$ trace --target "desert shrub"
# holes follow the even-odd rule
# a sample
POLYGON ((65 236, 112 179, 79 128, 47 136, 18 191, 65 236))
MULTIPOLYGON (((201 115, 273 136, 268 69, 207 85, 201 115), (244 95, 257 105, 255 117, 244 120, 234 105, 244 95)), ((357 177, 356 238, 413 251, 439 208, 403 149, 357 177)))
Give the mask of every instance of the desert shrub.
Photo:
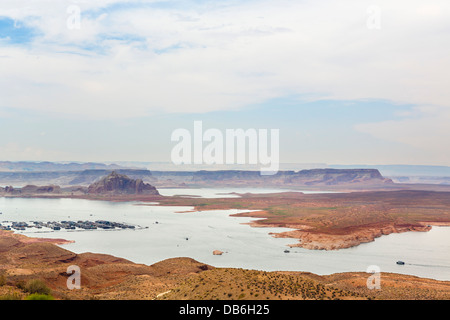
POLYGON ((35 294, 48 295, 52 292, 51 291, 43 281, 38 279, 36 279, 28 281, 25 287, 25 291, 30 293, 31 294, 35 294))
POLYGON ((26 284, 24 280, 20 280, 16 282, 15 285, 18 289, 25 290, 26 284))
POLYGON ((0 300, 21 300, 21 296, 17 293, 8 293, 8 294, 0 296, 0 300))
POLYGON ((25 300, 54 300, 53 296, 47 294, 43 294, 33 293, 26 297, 25 300))
POLYGON ((3 273, 1 276, 0 274, 0 286, 4 286, 6 283, 6 277, 3 273))

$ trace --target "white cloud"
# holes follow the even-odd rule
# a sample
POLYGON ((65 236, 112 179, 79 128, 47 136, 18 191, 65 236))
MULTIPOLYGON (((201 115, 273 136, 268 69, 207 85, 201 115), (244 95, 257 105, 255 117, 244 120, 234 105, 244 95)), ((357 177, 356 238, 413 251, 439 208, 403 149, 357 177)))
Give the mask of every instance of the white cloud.
POLYGON ((447 110, 450 94, 446 83, 447 72, 450 68, 448 32, 450 25, 449 2, 445 1, 377 1, 381 11, 381 30, 370 30, 366 28, 367 8, 374 3, 370 1, 242 1, 225 5, 199 4, 186 9, 186 5, 161 7, 124 7, 120 10, 100 10, 108 5, 133 1, 106 0, 95 1, 21 1, 1 1, 0 15, 20 20, 43 33, 29 46, 0 46, 0 96, 4 107, 28 109, 91 117, 134 117, 161 112, 200 112, 238 108, 286 95, 308 95, 317 98, 342 99, 381 99, 418 105, 439 106, 439 110, 447 110), (77 2, 82 10, 81 30, 70 30, 66 28, 67 7, 77 2), (88 12, 99 10, 97 15, 88 12))

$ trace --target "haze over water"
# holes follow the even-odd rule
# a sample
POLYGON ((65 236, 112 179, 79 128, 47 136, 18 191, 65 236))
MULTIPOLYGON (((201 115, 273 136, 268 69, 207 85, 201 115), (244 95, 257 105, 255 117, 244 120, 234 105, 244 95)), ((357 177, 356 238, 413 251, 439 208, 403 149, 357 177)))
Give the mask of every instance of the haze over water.
MULTIPOLYGON (((299 248, 288 249, 287 244, 297 243, 297 239, 277 239, 269 235, 270 232, 280 232, 288 230, 284 228, 254 228, 244 224, 254 219, 229 216, 243 210, 219 210, 203 212, 188 212, 192 207, 163 207, 156 205, 142 205, 138 202, 111 202, 76 199, 0 198, 0 221, 38 221, 87 220, 91 221, 104 220, 132 224, 142 227, 135 230, 62 230, 58 231, 30 228, 20 233, 33 237, 62 238, 76 242, 61 246, 76 253, 88 252, 103 253, 127 259, 137 263, 152 264, 168 258, 181 257, 189 257, 217 267, 228 267, 267 270, 306 271, 318 274, 327 274, 354 271, 366 271, 369 266, 376 265, 384 272, 402 273, 441 280, 450 280, 450 227, 433 227, 430 232, 410 232, 383 236, 370 243, 362 244, 356 247, 334 251, 310 250, 299 248), (212 250, 220 250, 226 252, 221 256, 213 256, 212 250), (398 259, 406 262, 404 266, 396 265, 398 259), (287 248, 290 252, 284 253, 287 248)), ((255 189, 198 189, 188 192, 198 196, 214 197, 214 193, 239 192, 255 192, 255 189)), ((188 190, 167 190, 161 193, 186 194, 188 190)))

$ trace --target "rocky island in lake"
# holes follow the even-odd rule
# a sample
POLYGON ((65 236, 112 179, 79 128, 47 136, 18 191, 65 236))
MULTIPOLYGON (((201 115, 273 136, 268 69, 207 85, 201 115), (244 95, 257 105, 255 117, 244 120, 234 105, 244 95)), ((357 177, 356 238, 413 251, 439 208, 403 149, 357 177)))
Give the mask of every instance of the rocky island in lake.
POLYGON ((98 181, 90 185, 87 190, 87 194, 109 194, 113 195, 130 194, 140 194, 155 195, 159 195, 159 193, 155 187, 147 183, 144 183, 143 180, 139 179, 134 180, 125 175, 119 174, 114 171, 112 173, 102 178, 98 181))

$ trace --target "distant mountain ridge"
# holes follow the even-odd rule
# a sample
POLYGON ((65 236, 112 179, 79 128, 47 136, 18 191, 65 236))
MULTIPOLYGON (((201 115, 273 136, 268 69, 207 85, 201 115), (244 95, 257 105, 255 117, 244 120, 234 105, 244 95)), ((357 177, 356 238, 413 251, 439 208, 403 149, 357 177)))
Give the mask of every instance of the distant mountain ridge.
POLYGON ((17 172, 22 171, 29 172, 40 171, 38 172, 47 171, 79 171, 93 169, 103 169, 108 170, 128 168, 123 166, 114 164, 94 163, 95 162, 81 163, 74 162, 68 163, 46 162, 48 161, 40 162, 34 162, 22 161, 18 162, 4 161, 0 161, 0 172, 17 172))
POLYGON ((354 185, 358 184, 365 185, 378 185, 393 184, 392 180, 384 178, 377 169, 312 169, 311 170, 291 171, 280 171, 274 175, 264 176, 258 171, 230 170, 216 171, 200 171, 188 172, 184 171, 180 172, 174 171, 152 171, 152 176, 157 179, 156 186, 160 185, 164 181, 187 185, 188 186, 237 186, 260 187, 321 186, 354 185))
POLYGON ((450 166, 442 166, 420 165, 329 165, 329 167, 339 169, 365 169, 370 168, 377 169, 381 172, 383 176, 389 177, 396 176, 424 177, 450 177, 450 166))
MULTIPOLYGON (((268 187, 337 186, 381 186, 393 184, 392 180, 384 178, 377 169, 318 169, 295 171, 279 171, 276 175, 264 176, 258 171, 229 170, 217 171, 158 171, 123 169, 117 169, 114 174, 127 176, 132 179, 139 179, 158 187, 268 187)), ((62 187, 79 186, 88 186, 111 172, 110 170, 83 170, 85 171, 53 172, 0 172, 0 185, 7 185, 17 187, 28 185, 58 185, 62 187)))
MULTIPOLYGON (((44 161, 40 162, 26 161, 0 161, 0 173, 7 172, 57 172, 95 170, 108 170, 108 171, 121 169, 148 170, 165 172, 172 171, 196 172, 203 171, 257 171, 258 168, 243 165, 239 166, 208 166, 204 165, 190 166, 177 166, 172 163, 166 162, 132 162, 134 161, 111 163, 112 164, 92 162, 56 162, 44 161)), ((450 166, 424 165, 370 165, 362 164, 346 165, 319 163, 302 164, 290 163, 280 163, 280 172, 309 170, 320 169, 378 169, 384 177, 399 176, 413 176, 417 177, 421 176, 434 177, 450 177, 450 166)))
POLYGON ((133 179, 113 171, 112 172, 86 187, 72 187, 62 188, 56 185, 39 186, 33 185, 27 185, 23 187, 16 188, 11 186, 0 187, 0 195, 5 196, 22 196, 51 195, 87 195, 159 195, 158 191, 155 187, 148 183, 144 183, 142 179, 133 179))
MULTIPOLYGON (((113 170, 101 169, 88 169, 90 170, 74 171, 33 171, 25 172, 27 171, 13 172, 0 172, 0 185, 24 186, 28 184, 31 185, 36 185, 51 184, 63 186, 72 186, 74 185, 87 186, 103 176, 108 175, 113 170)), ((149 181, 153 181, 152 175, 149 170, 121 169, 114 169, 117 173, 126 175, 134 179, 140 179, 149 181)))

